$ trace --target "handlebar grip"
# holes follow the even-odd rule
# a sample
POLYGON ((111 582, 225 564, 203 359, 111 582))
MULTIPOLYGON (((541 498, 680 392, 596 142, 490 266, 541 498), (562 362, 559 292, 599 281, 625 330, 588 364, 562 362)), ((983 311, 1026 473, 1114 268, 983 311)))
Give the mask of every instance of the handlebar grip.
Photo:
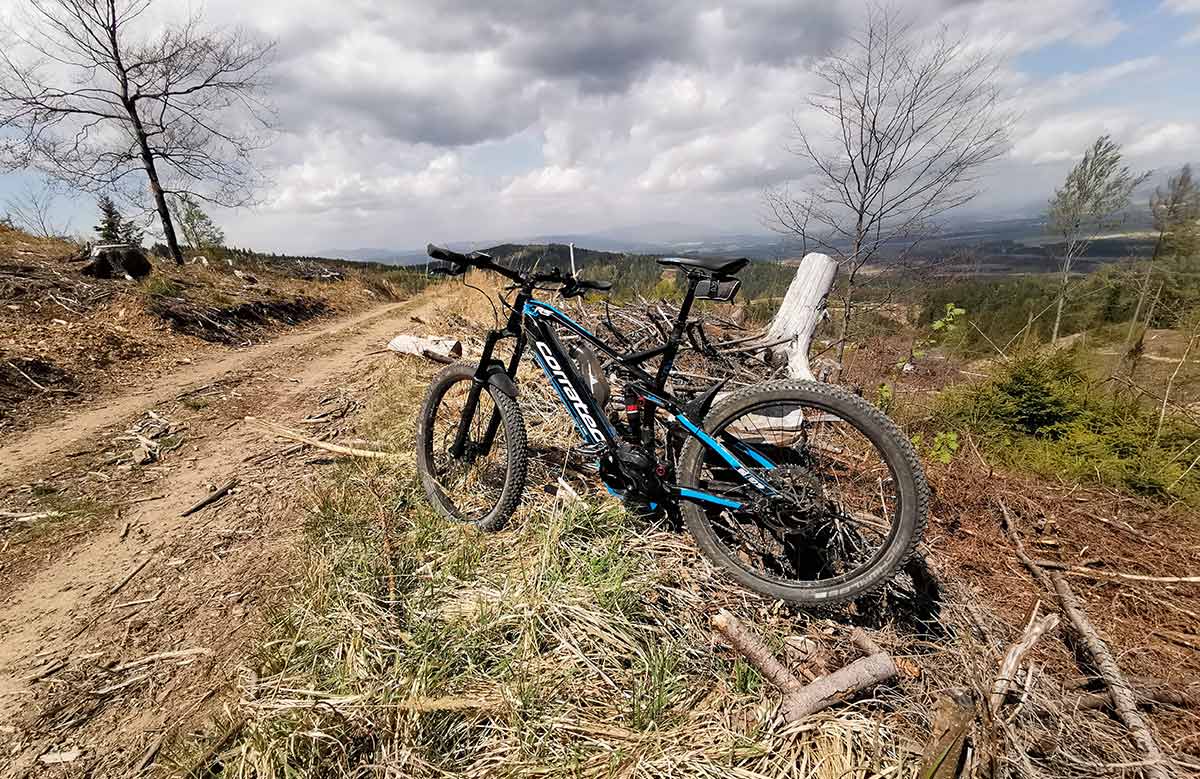
POLYGON ((430 275, 459 276, 465 274, 467 267, 453 262, 446 262, 437 261, 428 263, 428 271, 430 275))
POLYGON ((468 257, 462 254, 453 251, 430 243, 427 246, 427 255, 436 260, 441 260, 466 266, 470 261, 468 257))
POLYGON ((613 285, 609 282, 601 281, 592 281, 570 278, 565 283, 560 293, 563 297, 568 298, 581 296, 588 291, 609 291, 613 285))

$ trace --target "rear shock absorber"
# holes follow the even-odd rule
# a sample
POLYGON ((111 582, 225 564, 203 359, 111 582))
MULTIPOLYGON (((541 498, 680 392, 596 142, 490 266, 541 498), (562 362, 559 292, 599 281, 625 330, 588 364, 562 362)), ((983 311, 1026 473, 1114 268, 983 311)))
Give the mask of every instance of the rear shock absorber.
POLYGON ((642 406, 643 400, 634 388, 626 385, 623 392, 624 396, 623 400, 625 409, 625 415, 631 438, 641 441, 642 419, 642 406))

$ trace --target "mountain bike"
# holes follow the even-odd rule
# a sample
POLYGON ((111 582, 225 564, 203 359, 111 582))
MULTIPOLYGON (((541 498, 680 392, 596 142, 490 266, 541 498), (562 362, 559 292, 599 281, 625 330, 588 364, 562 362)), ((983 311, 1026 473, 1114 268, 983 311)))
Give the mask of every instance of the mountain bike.
POLYGON ((537 294, 551 289, 566 299, 611 289, 608 283, 581 279, 574 270, 519 270, 502 265, 483 252, 462 254, 429 244, 432 274, 458 276, 475 267, 507 278, 507 323, 487 333, 478 363, 449 365, 433 379, 417 422, 416 456, 420 479, 431 503, 443 516, 491 531, 502 529, 523 499, 529 454, 525 426, 518 401, 517 367, 527 348, 567 410, 584 442, 579 451, 594 462, 602 484, 636 510, 681 517, 704 556, 751 590, 805 606, 834 605, 866 595, 890 580, 919 544, 927 518, 928 487, 912 445, 889 418, 861 398, 835 386, 809 381, 775 380, 723 394, 723 381, 685 397, 668 389, 695 299, 731 300, 740 283, 735 276, 750 260, 663 258, 657 262, 684 274, 688 283, 675 324, 664 343, 638 352, 617 349, 537 294), (506 338, 516 341, 507 360, 497 358, 497 345, 506 338), (622 383, 622 403, 612 404, 610 377, 622 383))

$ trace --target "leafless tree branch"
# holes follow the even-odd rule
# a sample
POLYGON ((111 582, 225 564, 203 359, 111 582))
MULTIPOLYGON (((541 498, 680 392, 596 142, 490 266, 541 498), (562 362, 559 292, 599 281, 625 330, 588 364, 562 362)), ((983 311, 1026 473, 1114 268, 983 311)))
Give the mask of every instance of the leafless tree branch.
POLYGON ((77 189, 94 193, 113 193, 142 208, 146 190, 130 175, 142 171, 175 261, 182 261, 167 202, 167 193, 185 193, 209 203, 231 207, 249 204, 262 181, 253 156, 271 140, 274 112, 263 99, 274 46, 242 31, 207 28, 198 12, 159 28, 141 22, 154 0, 26 0, 26 23, 7 31, 15 45, 0 48, 0 127, 7 131, 0 145, 0 163, 10 169, 34 168, 77 189))
MULTIPOLYGON (((923 241, 937 232, 939 219, 978 196, 977 182, 985 166, 1008 149, 1008 119, 995 84, 1000 62, 992 53, 971 53, 962 38, 954 38, 943 29, 932 39, 923 38, 889 6, 872 5, 863 28, 840 51, 819 63, 816 73, 823 87, 807 101, 815 116, 828 119, 833 131, 821 135, 800 115, 795 120, 795 137, 788 149, 804 161, 811 172, 799 199, 784 188, 768 192, 765 201, 778 229, 832 255, 847 272, 842 323, 843 334, 849 332, 852 314, 851 298, 863 266, 899 262, 923 241)), ((837 361, 844 361, 844 336, 837 361)))

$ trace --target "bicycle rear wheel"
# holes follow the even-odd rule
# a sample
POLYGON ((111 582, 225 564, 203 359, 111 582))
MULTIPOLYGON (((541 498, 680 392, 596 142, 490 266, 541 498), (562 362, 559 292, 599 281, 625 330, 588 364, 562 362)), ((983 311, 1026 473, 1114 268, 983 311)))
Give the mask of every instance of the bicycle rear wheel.
POLYGON ((468 422, 463 453, 456 457, 451 450, 463 422, 463 412, 474 381, 476 366, 459 363, 447 367, 433 379, 418 420, 416 447, 417 465, 422 484, 431 503, 442 515, 454 521, 472 523, 486 531, 498 531, 506 525, 520 502, 525 487, 527 466, 526 431, 519 407, 514 399, 489 385, 482 388, 474 415, 468 422))
POLYGON ((804 605, 836 605, 863 596, 887 582, 910 556, 921 538, 927 517, 928 488, 912 445, 884 414, 860 398, 832 386, 811 382, 789 381, 757 386, 733 394, 708 415, 703 428, 780 494, 767 499, 712 449, 691 438, 681 454, 678 483, 717 498, 717 502, 682 500, 682 514, 702 553, 744 585, 763 594, 804 605))

